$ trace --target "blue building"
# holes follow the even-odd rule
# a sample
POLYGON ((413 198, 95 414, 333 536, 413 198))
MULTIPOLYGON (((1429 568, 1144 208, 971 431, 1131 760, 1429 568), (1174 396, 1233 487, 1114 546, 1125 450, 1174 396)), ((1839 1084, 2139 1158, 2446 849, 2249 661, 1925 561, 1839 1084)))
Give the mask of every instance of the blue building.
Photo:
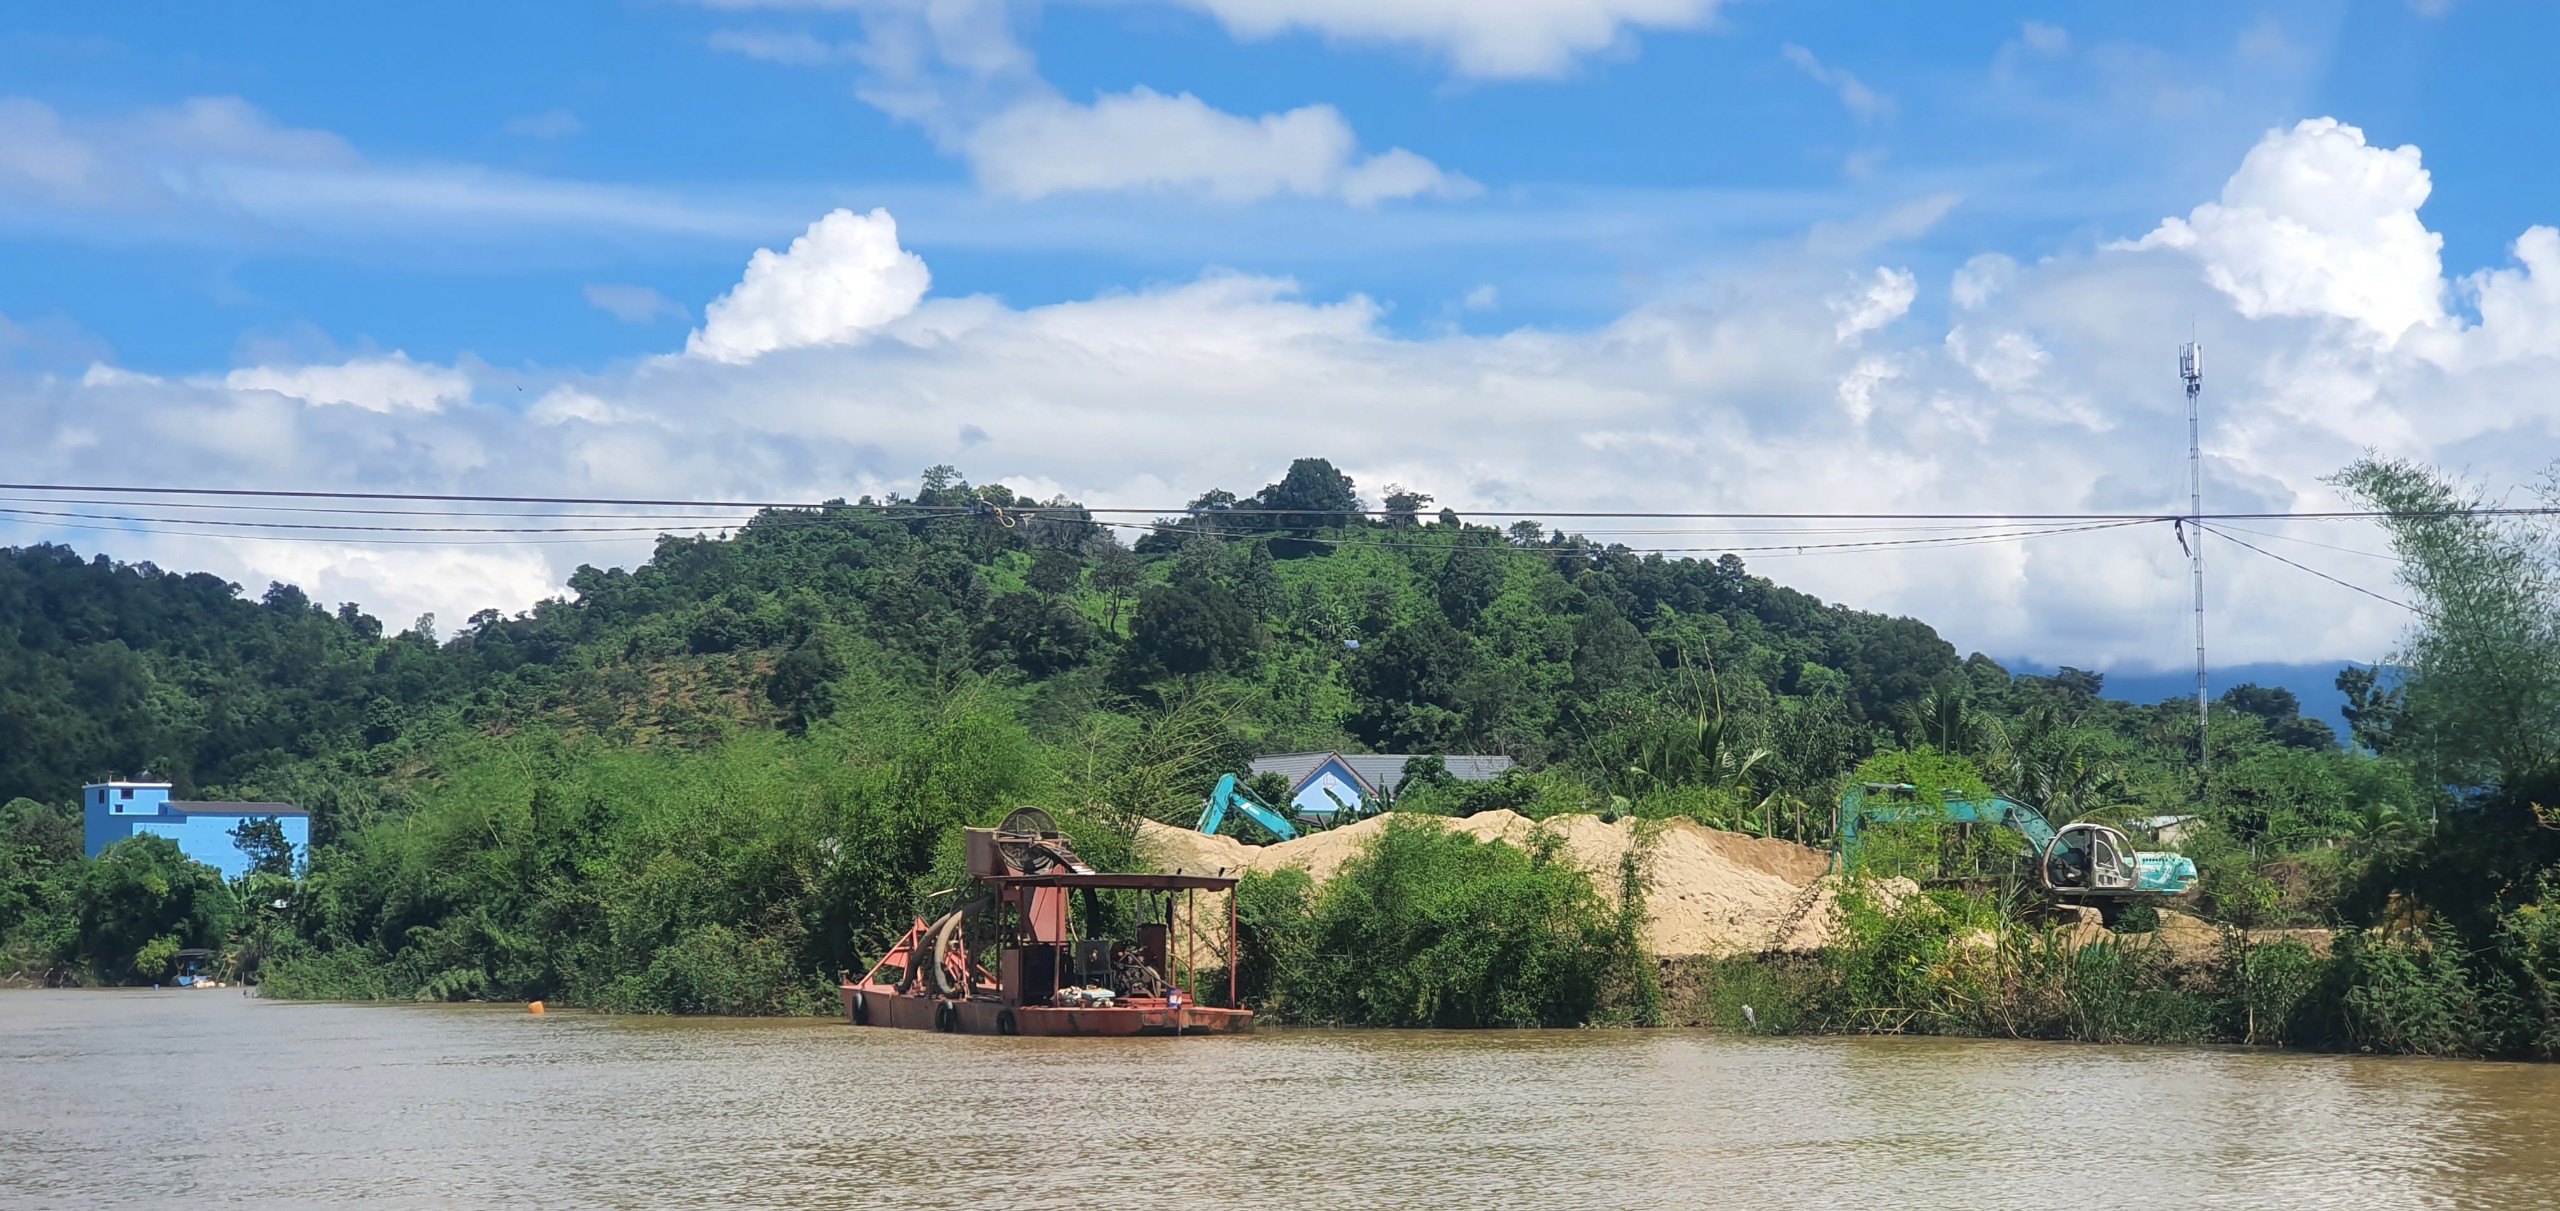
POLYGON ((292 847, 297 869, 308 853, 309 819, 306 809, 282 803, 172 801, 168 782, 112 781, 83 787, 86 854, 93 859, 110 845, 135 835, 154 834, 171 838, 190 859, 218 868, 227 880, 245 876, 252 863, 230 834, 245 820, 274 818, 292 847))
MULTIPOLYGON (((1360 811, 1383 793, 1392 793, 1402 781, 1405 766, 1413 754, 1349 754, 1325 752, 1272 755, 1254 759, 1249 767, 1252 774, 1275 773, 1288 780, 1290 786, 1287 803, 1300 819, 1328 820, 1344 807, 1360 811)), ((1442 758, 1448 772, 1460 782, 1491 781, 1514 766, 1511 757, 1494 755, 1451 755, 1442 758)))

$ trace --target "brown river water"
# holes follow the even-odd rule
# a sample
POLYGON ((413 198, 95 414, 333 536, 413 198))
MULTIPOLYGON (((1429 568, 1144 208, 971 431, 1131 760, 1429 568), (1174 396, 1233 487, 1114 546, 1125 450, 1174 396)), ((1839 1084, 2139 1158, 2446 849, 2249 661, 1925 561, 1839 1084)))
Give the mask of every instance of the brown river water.
POLYGON ((211 1207, 1584 1208, 2492 1208, 2560 1206, 2560 1067, 2153 1048, 1902 1039, 1767 1040, 1681 1032, 1268 1032, 1242 1039, 1100 1041, 939 1036, 808 1021, 613 1018, 495 1007, 382 1007, 279 1003, 214 992, 0 992, 0 1207, 211 1207))

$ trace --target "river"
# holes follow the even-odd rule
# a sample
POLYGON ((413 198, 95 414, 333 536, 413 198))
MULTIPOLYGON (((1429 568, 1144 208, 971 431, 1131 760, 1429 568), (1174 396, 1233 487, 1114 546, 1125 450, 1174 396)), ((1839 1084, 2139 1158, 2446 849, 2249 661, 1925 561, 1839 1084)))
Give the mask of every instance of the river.
POLYGON ((1297 1208, 1853 1207, 1857 1208, 2536 1207, 2560 1205, 2560 1067, 2260 1053, 2229 1049, 2107 1047, 1911 1039, 1748 1039, 1684 1032, 1270 1032, 1244 1039, 1106 1041, 936 1036, 812 1021, 614 1018, 507 1007, 294 1005, 217 992, 0 992, 0 1207, 498 1207, 1297 1208))

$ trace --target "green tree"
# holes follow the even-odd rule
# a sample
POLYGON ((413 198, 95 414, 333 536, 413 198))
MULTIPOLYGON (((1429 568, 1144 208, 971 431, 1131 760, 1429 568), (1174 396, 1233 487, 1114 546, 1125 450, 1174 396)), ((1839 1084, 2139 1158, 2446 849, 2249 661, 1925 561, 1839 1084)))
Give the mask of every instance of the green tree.
POLYGON ((295 851, 278 818, 270 816, 245 819, 231 830, 230 835, 238 849, 251 860, 250 872, 290 878, 294 870, 295 851))
POLYGON ((1246 662, 1267 641, 1260 627, 1229 593, 1211 582, 1187 586, 1163 586, 1142 593, 1132 635, 1133 670, 1141 680, 1167 674, 1188 675, 1231 670, 1246 662))
POLYGON ((2549 777, 2560 758, 2560 564, 2555 564, 2550 537, 2519 522, 2481 513, 2485 499, 2418 465, 2400 460, 2365 460, 2343 471, 2336 482, 2362 503, 2385 512, 2385 525, 2401 560, 2400 581, 2418 596, 2424 612, 2392 662, 2401 671, 2407 725, 2413 754, 2447 784, 2473 788, 2518 787, 2549 777))
POLYGON ((164 938, 176 942, 163 950, 214 947, 226 937, 235 912, 231 894, 216 870, 187 858, 173 840, 155 835, 137 835, 110 846, 81 870, 75 896, 77 926, 76 957, 108 983, 151 978, 155 973, 136 969, 145 948, 164 938))
POLYGON ((1363 507, 1352 480, 1323 458, 1302 458, 1294 460, 1280 481, 1265 487, 1253 502, 1253 507, 1275 513, 1264 521, 1267 526, 1309 536, 1321 529, 1351 525, 1361 520, 1363 507))
POLYGON ((1116 635, 1119 628, 1119 613, 1124 602, 1140 583, 1143 575, 1143 565, 1135 554, 1115 541, 1105 540, 1096 549, 1091 576, 1092 585, 1106 596, 1106 616, 1105 629, 1116 635))
POLYGON ((1026 583, 1034 590, 1045 595, 1054 596, 1072 592, 1082 578, 1082 562, 1071 552, 1054 548, 1043 548, 1035 555, 1033 564, 1026 576, 1026 583))
POLYGON ((1462 628, 1470 626, 1501 592, 1505 576, 1504 557, 1477 543, 1462 541, 1451 549, 1435 582, 1435 595, 1443 615, 1453 624, 1462 628))

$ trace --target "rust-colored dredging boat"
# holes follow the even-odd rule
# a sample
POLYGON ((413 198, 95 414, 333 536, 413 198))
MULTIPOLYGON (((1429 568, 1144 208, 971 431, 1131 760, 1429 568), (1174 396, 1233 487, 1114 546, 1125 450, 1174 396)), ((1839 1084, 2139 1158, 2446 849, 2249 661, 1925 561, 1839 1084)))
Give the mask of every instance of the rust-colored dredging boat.
POLYGON ((1231 892, 1238 879, 1224 875, 1096 873, 1083 864, 1046 812, 1028 807, 1011 813, 999 828, 965 830, 967 868, 980 894, 932 921, 921 918, 864 976, 839 988, 851 1024, 962 1033, 1051 1036, 1171 1036, 1249 1032, 1251 1010, 1200 1004, 1203 983, 1223 979, 1226 1005, 1235 1005, 1236 922, 1233 895, 1223 896, 1224 945, 1205 942, 1196 925, 1197 892, 1231 892), (1113 920, 1135 923, 1128 937, 1102 937, 1113 920))

